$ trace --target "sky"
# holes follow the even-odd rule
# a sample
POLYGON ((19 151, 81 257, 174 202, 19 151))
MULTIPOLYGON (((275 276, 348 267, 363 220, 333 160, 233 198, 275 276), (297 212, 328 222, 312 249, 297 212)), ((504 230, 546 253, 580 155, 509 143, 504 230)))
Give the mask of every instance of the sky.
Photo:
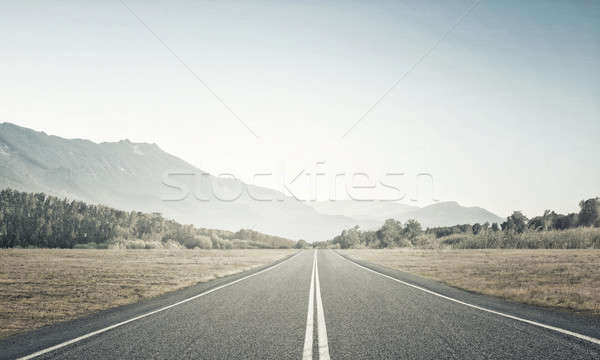
POLYGON ((600 65, 600 1, 480 1, 465 15, 473 0, 427 1, 250 1, 124 1, 88 2, 47 0, 4 4, 0 24, 0 122, 10 122, 63 137, 89 139, 97 142, 127 140, 152 143, 212 174, 231 173, 248 182, 285 190, 279 176, 289 179, 303 169, 312 185, 299 191, 322 201, 332 196, 331 179, 343 172, 345 185, 378 185, 365 191, 381 199, 402 198, 402 202, 420 206, 450 200, 469 206, 481 206, 504 217, 516 209, 532 217, 547 208, 563 212, 577 211, 578 200, 600 195, 600 65), (392 172, 398 189, 393 196, 379 183, 392 172), (271 177, 253 177, 266 171, 279 174, 271 177), (325 173, 322 182, 313 174, 325 173))

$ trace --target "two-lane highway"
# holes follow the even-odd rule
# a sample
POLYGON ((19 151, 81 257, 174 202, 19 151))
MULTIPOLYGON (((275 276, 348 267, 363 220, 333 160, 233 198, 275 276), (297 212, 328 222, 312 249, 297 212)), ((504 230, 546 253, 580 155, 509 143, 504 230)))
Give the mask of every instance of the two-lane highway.
MULTIPOLYGON (((450 297, 400 281, 395 278, 361 266, 330 250, 308 250, 260 271, 218 285, 192 296, 132 317, 123 316, 118 322, 66 338, 53 334, 52 343, 40 349, 32 337, 40 334, 35 332, 14 337, 0 342, 1 358, 24 356, 43 358, 82 359, 117 358, 206 359, 427 359, 600 359, 600 343, 594 334, 582 334, 571 328, 550 327, 543 323, 523 318, 523 310, 516 316, 505 311, 499 312, 463 301, 458 290, 450 297)), ((50 343, 42 336, 37 339, 41 343, 50 343)))

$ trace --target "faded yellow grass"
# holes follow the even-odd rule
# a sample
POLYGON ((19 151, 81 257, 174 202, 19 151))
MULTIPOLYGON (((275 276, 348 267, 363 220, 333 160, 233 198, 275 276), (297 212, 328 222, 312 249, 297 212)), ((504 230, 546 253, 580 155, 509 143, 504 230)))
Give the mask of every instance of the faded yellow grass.
POLYGON ((59 249, 0 249, 0 337, 89 314, 101 310, 134 302, 188 286, 271 263, 293 253, 294 250, 84 250, 59 249))
POLYGON ((600 315, 600 250, 559 250, 539 249, 517 250, 422 250, 405 249, 381 250, 358 249, 342 251, 355 258, 440 281, 452 286, 484 294, 496 296, 518 302, 573 310, 600 315))

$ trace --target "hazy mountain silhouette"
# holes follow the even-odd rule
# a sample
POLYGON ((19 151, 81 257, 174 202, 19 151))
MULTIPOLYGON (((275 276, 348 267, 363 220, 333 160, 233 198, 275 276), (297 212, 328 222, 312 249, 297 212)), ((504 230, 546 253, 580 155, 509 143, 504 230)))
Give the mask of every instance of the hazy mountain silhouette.
POLYGON ((328 201, 311 202, 307 203, 320 213, 328 215, 340 215, 358 219, 380 222, 390 218, 397 218, 403 214, 420 209, 419 207, 396 202, 382 201, 364 201, 342 200, 328 201))
POLYGON ((66 139, 3 122, 0 126, 0 188, 10 188, 31 192, 44 192, 52 195, 107 205, 125 210, 135 210, 147 212, 159 212, 182 223, 188 223, 203 227, 237 231, 241 228, 248 228, 270 234, 311 241, 329 239, 344 229, 357 224, 364 228, 377 228, 383 219, 391 217, 405 219, 409 214, 427 226, 488 221, 500 219, 482 208, 464 208, 455 203, 438 204, 420 209, 400 204, 374 205, 379 206, 361 214, 360 205, 350 202, 338 202, 334 205, 303 203, 272 189, 244 184, 234 180, 200 175, 204 172, 183 160, 161 150, 156 144, 134 143, 127 140, 100 143, 79 139, 66 139), (191 195, 182 201, 164 201, 165 196, 172 197, 182 192, 163 184, 163 174, 174 170, 183 173, 192 173, 196 176, 178 176, 177 181, 188 185, 203 202, 191 195), (230 199, 240 192, 240 187, 248 189, 236 201, 219 201, 211 194, 230 199), (274 201, 255 201, 248 196, 248 191, 256 198, 279 199, 274 201))
POLYGON ((367 223, 371 222, 382 223, 386 219, 393 218, 404 222, 410 219, 414 219, 420 222, 424 227, 447 226, 470 223, 502 222, 503 219, 487 210, 479 207, 465 207, 460 205, 456 202, 443 202, 437 203, 421 208, 415 206, 394 202, 385 202, 379 201, 367 202, 351 201, 331 201, 307 203, 322 214, 333 215, 341 215, 354 218, 358 223, 367 223))

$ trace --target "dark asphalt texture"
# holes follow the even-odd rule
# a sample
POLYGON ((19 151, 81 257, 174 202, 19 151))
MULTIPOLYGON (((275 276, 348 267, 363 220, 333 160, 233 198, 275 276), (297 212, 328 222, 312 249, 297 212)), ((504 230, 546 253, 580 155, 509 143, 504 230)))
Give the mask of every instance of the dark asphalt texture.
MULTIPOLYGON (((331 359, 600 359, 600 346, 577 338, 468 307, 399 283, 359 267, 331 250, 318 250, 319 278, 331 359)), ((146 317, 43 355, 38 358, 88 359, 302 359, 313 255, 311 249, 284 261, 275 268, 175 307, 146 317)), ((0 359, 7 359, 19 357, 156 309, 248 275, 244 273, 189 288, 138 304, 117 308, 80 319, 13 336, 0 341, 0 359)), ((360 263, 370 268, 462 301, 598 338, 600 334, 600 324, 598 318, 512 303, 451 288, 430 280, 365 263, 360 263)), ((319 356, 314 350, 313 359, 319 356)))

